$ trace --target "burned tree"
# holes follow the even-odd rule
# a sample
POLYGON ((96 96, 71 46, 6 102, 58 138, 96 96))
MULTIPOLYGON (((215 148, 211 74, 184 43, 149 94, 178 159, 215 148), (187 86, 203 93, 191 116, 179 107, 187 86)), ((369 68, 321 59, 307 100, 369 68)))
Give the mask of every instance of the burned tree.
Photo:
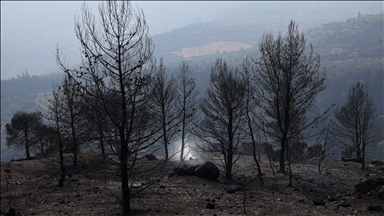
POLYGON ((210 79, 210 84, 207 90, 207 95, 200 104, 200 108, 202 116, 202 120, 198 125, 195 133, 204 143, 199 146, 200 150, 218 157, 223 164, 225 169, 225 177, 231 180, 233 172, 233 166, 237 161, 243 152, 244 148, 245 134, 246 121, 245 116, 246 109, 245 105, 246 91, 246 83, 243 76, 237 70, 233 70, 227 66, 226 61, 222 59, 218 59, 212 68, 210 79))
POLYGON ((168 148, 176 133, 176 127, 179 116, 179 113, 176 109, 177 92, 175 79, 173 76, 168 79, 166 72, 165 66, 163 63, 163 59, 160 59, 160 62, 153 80, 152 82, 153 88, 153 93, 151 103, 154 117, 158 123, 159 127, 162 127, 161 134, 161 142, 163 143, 165 154, 164 169, 170 157, 168 148))
POLYGON ((179 130, 181 134, 180 136, 181 138, 180 161, 184 161, 184 151, 189 135, 192 131, 191 124, 193 124, 194 120, 197 115, 197 97, 199 93, 195 86, 195 79, 191 77, 191 72, 189 71, 189 67, 187 63, 183 61, 180 65, 180 69, 176 79, 177 88, 179 95, 177 104, 178 104, 177 108, 181 111, 180 118, 179 117, 181 126, 179 130))
POLYGON ((99 20, 85 3, 82 8, 82 15, 75 20, 75 33, 81 47, 82 61, 79 67, 71 68, 67 66, 59 48, 56 53, 56 61, 59 66, 68 76, 73 77, 84 93, 89 97, 96 98, 100 103, 100 107, 106 115, 105 121, 113 125, 112 130, 108 131, 114 139, 110 140, 116 148, 119 159, 118 163, 121 177, 121 184, 123 215, 128 215, 130 211, 130 203, 132 192, 129 182, 130 175, 129 171, 134 167, 138 153, 148 147, 151 133, 157 133, 157 130, 150 130, 152 123, 150 118, 144 126, 142 119, 150 99, 149 95, 151 91, 150 86, 153 70, 153 44, 148 32, 148 28, 143 12, 134 10, 128 1, 108 1, 99 4, 99 20))
POLYGON ((38 111, 31 112, 17 111, 13 116, 10 123, 5 125, 6 131, 6 143, 8 147, 15 146, 13 147, 20 148, 24 147, 26 151, 26 159, 30 158, 30 147, 37 143, 38 139, 36 136, 38 130, 42 124, 42 117, 38 111))
POLYGON ((73 155, 73 165, 77 166, 78 155, 80 151, 80 144, 82 140, 80 140, 81 131, 83 120, 84 104, 80 87, 76 82, 72 76, 65 75, 64 79, 62 83, 55 92, 61 107, 60 120, 63 124, 62 133, 71 141, 70 146, 70 151, 73 155))
POLYGON ((252 68, 248 58, 243 61, 243 63, 240 68, 240 70, 245 79, 246 84, 245 109, 245 115, 248 128, 247 129, 248 134, 250 138, 250 142, 252 146, 252 154, 258 170, 258 176, 262 176, 259 160, 257 158, 257 154, 258 152, 260 157, 260 138, 258 126, 258 112, 257 108, 259 101, 255 96, 255 88, 252 82, 253 78, 251 74, 252 68))
POLYGON ((52 127, 56 134, 56 141, 57 139, 59 158, 60 170, 59 187, 63 187, 64 185, 65 178, 66 174, 66 169, 64 163, 64 139, 62 135, 62 131, 64 127, 63 124, 61 113, 63 113, 62 109, 62 100, 61 102, 62 97, 61 90, 62 92, 61 86, 59 89, 59 85, 53 85, 52 87, 53 93, 51 94, 53 94, 52 98, 48 98, 46 95, 46 98, 48 106, 48 112, 49 113, 44 116, 52 125, 52 127))
POLYGON ((256 75, 257 96, 260 100, 259 107, 263 112, 260 119, 267 134, 279 144, 280 148, 280 171, 285 174, 285 156, 291 140, 300 136, 307 136, 303 134, 308 128, 317 125, 323 118, 323 114, 310 119, 306 118, 306 114, 313 108, 315 99, 318 93, 326 89, 324 83, 326 77, 325 72, 320 72, 320 56, 314 53, 311 44, 309 55, 305 54, 306 46, 304 35, 299 33, 298 27, 296 23, 292 21, 289 26, 287 34, 284 36, 280 33, 275 40, 272 33, 268 33, 263 36, 262 41, 259 45, 260 57, 255 62, 257 65, 255 76, 256 75))
POLYGON ((335 109, 334 114, 336 121, 334 125, 334 130, 331 131, 334 139, 343 144, 354 149, 356 153, 356 157, 362 161, 362 168, 364 171, 365 165, 365 150, 368 145, 378 140, 380 131, 377 120, 378 116, 376 112, 377 109, 375 104, 369 95, 366 87, 361 83, 359 82, 351 86, 347 100, 344 105, 335 109))
POLYGON ((37 144, 34 149, 39 152, 42 157, 46 156, 54 152, 54 148, 57 141, 57 139, 56 128, 53 127, 49 125, 43 124, 37 129, 36 134, 37 140, 37 144))

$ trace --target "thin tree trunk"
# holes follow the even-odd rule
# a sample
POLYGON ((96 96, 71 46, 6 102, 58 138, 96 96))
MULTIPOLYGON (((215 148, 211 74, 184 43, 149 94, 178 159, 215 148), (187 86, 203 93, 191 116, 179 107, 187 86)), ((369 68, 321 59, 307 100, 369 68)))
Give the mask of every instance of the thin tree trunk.
POLYGON ((232 118, 232 113, 230 113, 229 115, 228 128, 227 126, 228 140, 228 152, 227 156, 226 173, 226 178, 228 179, 232 179, 232 175, 233 157, 233 144, 232 125, 233 123, 232 118))
POLYGON ((63 187, 64 186, 65 174, 64 160, 63 155, 63 146, 61 140, 59 140, 59 146, 60 162, 61 172, 61 176, 59 180, 59 187, 63 187))
POLYGON ((73 108, 73 104, 72 104, 70 109, 71 115, 71 126, 72 138, 72 142, 74 146, 73 151, 73 157, 74 155, 73 162, 73 166, 77 166, 78 152, 78 145, 76 137, 76 133, 74 123, 75 119, 74 121, 73 108))
MULTIPOLYGON (((249 130, 251 137, 253 149, 253 157, 256 164, 257 165, 258 173, 259 176, 262 176, 262 174, 259 162, 257 158, 256 151, 256 143, 253 131, 253 128, 251 122, 251 117, 249 115, 248 104, 247 107, 246 114, 249 130)), ((260 159, 260 153, 259 155, 259 161, 260 159)))
MULTIPOLYGON (((249 125, 251 133, 252 142, 253 148, 253 157, 255 162, 257 166, 258 171, 258 175, 261 176, 263 175, 261 171, 260 165, 256 155, 256 142, 253 134, 253 130, 251 125, 249 125)), ((259 156, 260 158, 260 155, 259 156)))
MULTIPOLYGON (((123 211, 123 215, 129 215, 130 211, 130 192, 128 182, 128 175, 127 162, 128 162, 127 158, 127 154, 128 150, 126 145, 123 138, 122 138, 121 143, 120 162, 120 169, 122 181, 121 183, 122 189, 122 195, 123 199, 122 201, 123 211)), ((120 135, 124 136, 124 132, 120 135)), ((121 129, 119 130, 123 130, 125 129, 121 129)))
POLYGON ((63 187, 64 186, 65 174, 64 158, 63 155, 63 145, 61 137, 60 132, 58 121, 59 121, 57 116, 56 119, 57 134, 59 146, 59 150, 60 164, 61 176, 59 180, 59 187, 63 187))
POLYGON ((292 185, 292 176, 291 161, 291 153, 288 145, 287 148, 287 153, 288 161, 289 177, 289 182, 288 186, 291 187, 292 185))
POLYGON ((363 142, 362 151, 362 170, 366 169, 365 168, 365 146, 363 142))
POLYGON ((183 112, 182 127, 181 145, 180 160, 182 163, 184 160, 184 155, 185 139, 185 123, 186 125, 185 120, 186 116, 185 115, 185 103, 183 107, 183 112))
POLYGON ((285 172, 285 156, 286 150, 285 145, 286 139, 286 135, 283 135, 283 137, 281 141, 281 148, 279 162, 280 168, 280 172, 284 174, 285 172))
POLYGON ((228 153, 227 157, 226 172, 226 179, 232 179, 232 170, 233 160, 233 156, 231 152, 229 153, 228 153))
POLYGON ((106 159, 105 148, 103 140, 103 134, 102 130, 98 131, 100 132, 100 140, 99 140, 102 153, 103 160, 105 161, 106 159))
POLYGON ((165 157, 163 167, 163 171, 165 171, 169 158, 168 145, 167 132, 165 116, 165 111, 164 104, 162 104, 162 122, 163 134, 163 138, 165 153, 165 157))
POLYGON ((25 142, 26 154, 26 158, 29 159, 30 157, 29 145, 28 132, 26 129, 24 132, 25 142))
MULTIPOLYGON (((129 215, 130 211, 130 190, 128 180, 129 180, 128 175, 128 155, 129 151, 128 146, 129 135, 130 135, 133 122, 131 118, 129 129, 126 133, 125 131, 127 124, 128 118, 128 114, 126 96, 126 92, 124 83, 122 63, 121 46, 119 46, 118 55, 118 65, 121 99, 122 117, 121 121, 121 125, 119 126, 120 144, 120 166, 122 190, 123 201, 122 205, 123 205, 123 216, 129 215)), ((134 115, 133 114, 135 110, 134 103, 131 112, 132 113, 131 117, 132 119, 134 115)), ((117 41, 119 45, 121 41, 117 41)))

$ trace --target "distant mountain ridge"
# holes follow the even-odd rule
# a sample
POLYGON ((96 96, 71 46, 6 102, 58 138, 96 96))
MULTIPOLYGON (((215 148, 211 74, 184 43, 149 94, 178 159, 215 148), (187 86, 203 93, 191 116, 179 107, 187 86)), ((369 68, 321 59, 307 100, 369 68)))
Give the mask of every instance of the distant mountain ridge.
POLYGON ((333 22, 322 24, 322 26, 310 30, 306 32, 307 41, 312 43, 314 45, 314 49, 324 57, 328 55, 338 55, 342 60, 347 54, 349 58, 376 58, 383 57, 383 35, 384 21, 383 14, 369 14, 356 18, 351 18, 342 22, 333 22))
MULTIPOLYGON (((285 34, 288 23, 283 27, 279 24, 267 26, 268 25, 247 23, 240 24, 211 22, 209 23, 199 23, 191 25, 162 34, 154 36, 153 39, 155 46, 155 56, 164 58, 164 62, 173 67, 186 58, 192 63, 199 64, 201 61, 206 62, 211 62, 217 55, 227 56, 229 60, 235 59, 237 64, 239 60, 238 56, 243 56, 258 53, 258 45, 264 33, 271 31, 276 37, 279 30, 285 34), (209 45, 221 43, 224 41, 227 43, 238 44, 237 48, 233 47, 232 50, 223 51, 219 53, 214 50, 207 51, 209 45), (187 51, 194 54, 187 54, 187 51)), ((315 52, 319 53, 324 62, 344 61, 356 59, 382 59, 383 55, 383 13, 379 14, 369 14, 359 17, 350 18, 344 21, 325 23, 318 27, 304 31, 301 30, 299 22, 299 30, 304 33, 307 41, 312 43, 315 52)))

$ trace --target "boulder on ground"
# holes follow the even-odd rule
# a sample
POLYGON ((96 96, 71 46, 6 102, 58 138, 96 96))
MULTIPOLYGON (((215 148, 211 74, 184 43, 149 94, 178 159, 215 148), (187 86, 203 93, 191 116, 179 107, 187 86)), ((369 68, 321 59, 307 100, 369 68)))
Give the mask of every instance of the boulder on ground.
POLYGON ((215 204, 211 203, 207 203, 206 205, 206 209, 214 209, 215 208, 215 204))
POLYGON ((144 157, 148 160, 157 160, 157 157, 155 155, 151 154, 147 155, 144 157))
POLYGON ((242 187, 241 187, 237 185, 232 185, 228 187, 227 192, 231 194, 233 193, 237 193, 235 192, 242 190, 242 187))
POLYGON ((363 159, 361 157, 357 158, 348 158, 344 157, 343 156, 342 161, 347 162, 353 162, 362 163, 363 161, 363 159))
POLYGON ((367 179, 369 180, 362 181, 355 185, 355 187, 354 192, 358 194, 364 194, 370 191, 370 190, 375 188, 374 181, 371 179, 367 179))
POLYGON ((10 208, 6 214, 4 215, 7 216, 16 216, 16 210, 14 208, 10 208))
POLYGON ((378 195, 380 199, 383 199, 384 197, 384 186, 382 186, 382 188, 378 191, 378 195))
POLYGON ((381 212, 382 211, 382 207, 379 205, 370 205, 369 207, 368 205, 368 210, 371 211, 376 211, 381 212))
POLYGON ((374 160, 372 161, 371 162, 372 165, 384 166, 384 161, 380 160, 374 160))
POLYGON ((325 201, 321 199, 314 199, 313 202, 315 206, 324 206, 325 205, 325 201))
POLYGON ((170 177, 174 175, 183 176, 188 175, 186 176, 191 176, 195 174, 194 171, 196 167, 197 166, 191 166, 184 163, 179 166, 175 168, 174 168, 173 172, 168 176, 170 177))
POLYGON ((217 166, 213 163, 209 161, 206 162, 200 165, 198 165, 194 171, 194 174, 199 177, 215 180, 219 177, 220 173, 220 172, 217 166))

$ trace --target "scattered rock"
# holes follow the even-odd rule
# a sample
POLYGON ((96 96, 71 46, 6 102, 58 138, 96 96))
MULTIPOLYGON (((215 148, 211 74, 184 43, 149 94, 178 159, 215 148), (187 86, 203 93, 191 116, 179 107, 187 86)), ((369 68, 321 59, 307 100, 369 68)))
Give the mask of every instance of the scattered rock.
POLYGON ((347 207, 350 207, 351 205, 349 202, 345 201, 342 202, 342 203, 337 206, 347 207))
POLYGON ((355 186, 354 192, 358 194, 364 194, 368 192, 375 187, 374 185, 374 181, 372 179, 368 179, 368 180, 360 182, 357 184, 355 186))
POLYGON ((378 191, 378 195, 380 199, 383 199, 384 197, 384 186, 382 186, 382 188, 378 191))
POLYGON ((215 204, 211 203, 207 203, 206 205, 206 209, 214 209, 215 208, 215 204))
POLYGON ((6 214, 4 215, 7 216, 16 216, 16 210, 14 208, 10 208, 6 214))
POLYGON ((174 175, 183 176, 187 176, 185 175, 190 176, 195 175, 195 172, 196 166, 192 166, 182 163, 184 164, 182 164, 178 167, 174 168, 173 172, 169 174, 169 177, 172 177, 174 175))
POLYGON ((213 163, 209 161, 206 162, 196 167, 195 171, 194 169, 194 174, 199 177, 207 178, 208 179, 215 180, 219 177, 220 173, 220 172, 217 166, 213 163))
POLYGON ((379 212, 383 210, 381 206, 377 205, 370 205, 370 207, 369 205, 367 209, 370 211, 378 211, 379 212))
POLYGON ((321 199, 314 199, 313 202, 315 206, 324 206, 325 205, 325 201, 321 199))
POLYGON ((235 192, 242 190, 242 187, 241 187, 237 185, 232 185, 228 187, 227 192, 231 194, 233 193, 237 193, 235 192))
POLYGON ((372 163, 370 164, 375 165, 384 166, 384 161, 380 160, 374 160, 370 162, 372 163))
POLYGON ((362 163, 362 158, 347 158, 343 157, 342 159, 341 157, 342 161, 347 162, 351 162, 362 163))
POLYGON ((132 183, 131 187, 133 188, 137 188, 142 187, 142 183, 138 182, 136 183, 132 183))
POLYGON ((157 157, 155 155, 151 154, 147 155, 144 157, 148 160, 157 160, 157 157))
POLYGON ((10 169, 8 169, 8 168, 3 171, 6 173, 10 173, 11 172, 10 169))

